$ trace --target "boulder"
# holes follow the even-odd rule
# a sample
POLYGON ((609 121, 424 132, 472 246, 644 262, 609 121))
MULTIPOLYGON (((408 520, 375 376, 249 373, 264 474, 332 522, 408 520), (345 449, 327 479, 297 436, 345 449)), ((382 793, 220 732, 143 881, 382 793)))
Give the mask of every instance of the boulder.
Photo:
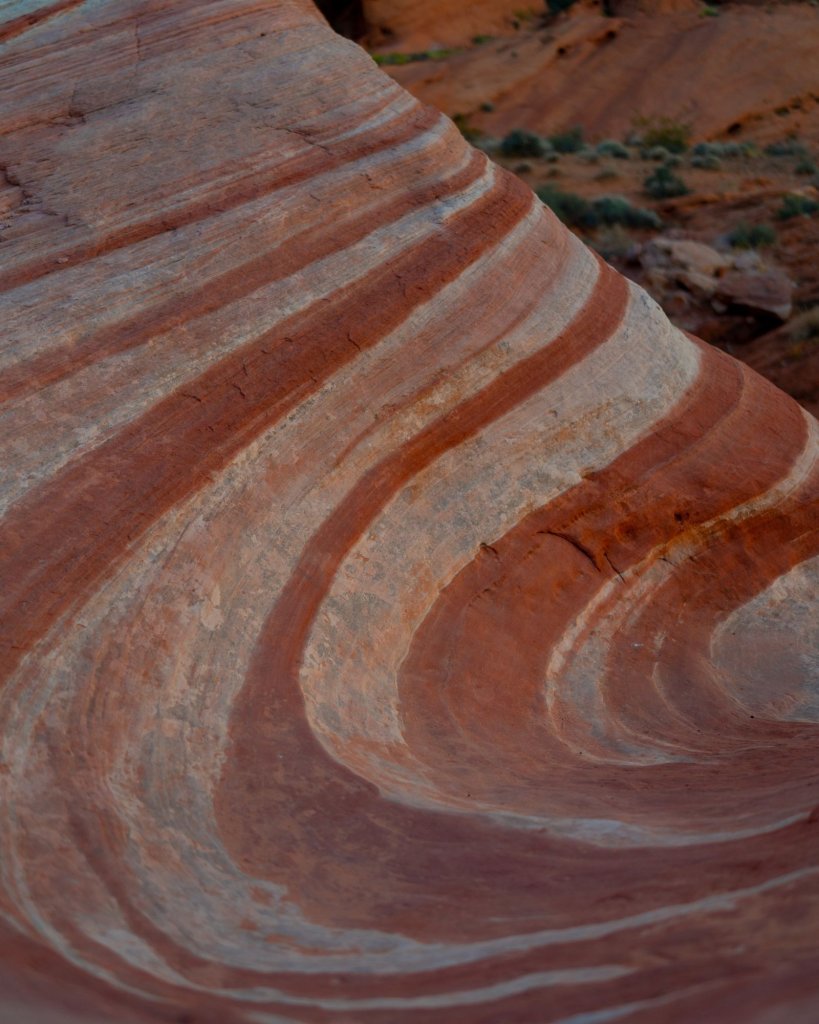
POLYGON ((768 268, 757 271, 734 270, 719 278, 714 293, 716 300, 729 307, 734 307, 750 313, 755 316, 772 316, 784 322, 791 316, 794 282, 779 268, 768 268))

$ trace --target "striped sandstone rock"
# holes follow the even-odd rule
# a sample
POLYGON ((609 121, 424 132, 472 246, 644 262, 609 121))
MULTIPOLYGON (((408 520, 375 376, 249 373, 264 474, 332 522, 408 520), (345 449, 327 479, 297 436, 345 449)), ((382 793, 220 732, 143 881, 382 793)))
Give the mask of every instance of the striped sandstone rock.
POLYGON ((356 46, 335 36, 309 2, 227 0, 22 0, 2 5, 0 31, 2 545, 0 739, 0 1021, 27 1024, 122 1021, 598 1024, 602 1022, 814 1022, 819 1014, 819 792, 817 658, 817 425, 796 404, 743 366, 675 330, 652 300, 589 253, 521 184, 467 146, 451 123, 402 92, 356 46))

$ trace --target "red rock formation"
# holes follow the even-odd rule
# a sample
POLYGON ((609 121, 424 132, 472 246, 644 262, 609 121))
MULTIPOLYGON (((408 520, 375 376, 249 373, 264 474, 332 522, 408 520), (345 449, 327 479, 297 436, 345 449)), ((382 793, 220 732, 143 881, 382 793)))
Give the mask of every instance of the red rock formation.
MULTIPOLYGON (((819 76, 816 59, 819 11, 805 3, 757 6, 719 5, 719 17, 703 17, 703 3, 667 4, 611 4, 617 17, 604 17, 598 5, 578 4, 544 29, 529 21, 525 30, 482 46, 469 47, 447 59, 389 67, 388 72, 420 99, 449 113, 469 115, 471 125, 499 138, 516 126, 544 134, 580 124, 591 138, 625 137, 639 119, 666 116, 690 124, 697 138, 707 138, 729 132, 757 135, 761 124, 768 122, 773 140, 792 132, 815 139, 819 130, 819 76), (488 102, 492 112, 481 109, 488 102)), ((438 27, 434 21, 426 23, 426 38, 435 40, 438 27)), ((423 50, 423 37, 412 44, 423 50)))
POLYGON ((5 1022, 511 1022, 813 1022, 819 1010, 815 960, 819 907, 815 578, 817 565, 817 423, 753 372, 676 331, 650 299, 588 253, 519 183, 466 145, 452 125, 402 92, 357 47, 334 36, 307 2, 140 0, 8 7, 0 74, 4 172, 2 401, 4 485, 0 721, 0 1018, 5 1022))
POLYGON ((476 35, 509 32, 518 21, 518 16, 528 17, 536 11, 541 14, 546 8, 542 3, 527 3, 523 0, 473 0, 469 4, 458 0, 363 0, 362 11, 368 34, 372 41, 404 48, 416 46, 420 49, 466 43, 476 35))

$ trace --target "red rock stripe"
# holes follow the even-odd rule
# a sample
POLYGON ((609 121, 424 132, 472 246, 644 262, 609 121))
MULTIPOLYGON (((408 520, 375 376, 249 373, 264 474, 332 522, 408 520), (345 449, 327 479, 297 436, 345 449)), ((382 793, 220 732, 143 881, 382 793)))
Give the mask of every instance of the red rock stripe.
POLYGON ((401 144, 430 128, 441 117, 435 110, 419 107, 411 115, 402 117, 399 122, 381 129, 377 136, 367 133, 336 143, 330 151, 317 146, 286 161, 279 161, 270 170, 262 171, 255 167, 240 178, 209 187, 202 181, 202 188, 207 190, 200 198, 88 240, 67 243, 34 259, 0 271, 0 292, 8 291, 64 269, 68 269, 194 223, 234 209, 284 188, 305 181, 314 176, 401 144), (59 254, 64 263, 56 263, 55 254, 59 254))
MULTIPOLYGON (((476 396, 466 401, 416 438, 361 482, 348 502, 354 532, 366 527, 366 517, 360 518, 360 499, 362 494, 379 504, 383 503, 411 473, 416 473, 445 450, 471 436, 483 425, 512 408, 559 375, 606 339, 619 322, 624 312, 628 294, 625 282, 604 265, 592 299, 575 321, 552 343, 503 375, 476 396)), ((102 827, 107 836, 106 848, 108 855, 119 847, 122 837, 116 824, 105 825, 96 814, 94 827, 85 824, 78 810, 83 804, 82 796, 80 792, 73 816, 77 842, 88 854, 96 869, 129 915, 133 929, 158 944, 167 953, 170 943, 128 905, 127 889, 123 886, 121 864, 100 864, 99 845, 91 842, 90 828, 97 834, 102 827)), ((285 628, 289 637, 296 635, 294 628, 298 621, 298 610, 287 606, 285 594, 279 604, 287 621, 285 628)), ((305 580, 306 564, 294 571, 296 585, 305 580)), ((336 527, 342 511, 338 509, 329 524, 331 533, 336 527)), ((324 548, 320 541, 310 547, 309 559, 324 548)), ((192 963, 189 953, 176 950, 182 962, 192 963)), ((325 567, 331 563, 325 551, 325 567)), ((354 539, 347 533, 347 544, 354 539)), ((294 678, 292 685, 299 691, 294 678)))
POLYGON ((30 28, 82 4, 85 0, 57 0, 57 2, 44 6, 4 22, 0 23, 0 43, 6 42, 30 28))
MULTIPOLYGON (((706 348, 699 384, 651 435, 607 468, 522 522, 502 539, 493 541, 494 555, 481 554, 448 586, 416 634, 399 679, 406 746, 435 771, 449 791, 503 804, 508 810, 599 817, 623 815, 625 819, 662 823, 673 793, 676 820, 701 810, 703 794, 715 781, 706 768, 692 790, 691 774, 667 776, 660 791, 651 782, 658 769, 606 766, 607 785, 552 735, 542 697, 545 667, 554 645, 602 586, 615 576, 614 564, 623 572, 658 547, 693 536, 702 522, 764 492, 786 473, 805 440, 805 421, 797 408, 789 409, 793 421, 786 424, 789 445, 769 448, 780 453, 763 461, 743 439, 749 426, 752 434, 781 429, 771 418, 764 394, 771 386, 706 348), (695 506, 669 507, 667 495, 686 493, 678 481, 714 472, 714 449, 733 452, 730 468, 717 461, 719 480, 705 481, 695 506), (497 684, 511 672, 516 682, 512 689, 497 684), (616 543, 618 556, 607 563, 606 551, 616 543), (607 497, 616 492, 620 497, 616 506, 607 497), (717 373, 715 360, 727 371, 717 373)), ((640 708, 650 700, 651 665, 619 686, 621 705, 640 708)), ((793 738, 801 730, 792 724, 781 728, 793 738)), ((628 634, 628 642, 646 638, 628 634)))
MULTIPOLYGON (((0 664, 4 676, 62 613, 83 603, 104 573, 112 569, 138 537, 169 508, 206 484, 236 453, 322 384, 332 373, 404 321, 415 306, 426 301, 495 244, 531 209, 531 194, 511 176, 501 176, 491 192, 451 219, 446 237, 435 236, 405 250, 396 259, 351 288, 235 352, 161 402, 106 443, 71 464, 16 505, 3 520, 1 554, 7 584, 0 599, 2 634, 0 664)), ((484 167, 484 158, 476 153, 472 166, 473 175, 484 167)), ((441 186, 439 196, 447 195, 458 183, 441 186)))
MULTIPOLYGON (((97 361, 145 345, 153 338, 173 328, 205 316, 265 286, 284 279, 314 262, 353 245, 374 231, 431 202, 441 195, 442 184, 437 182, 412 192, 385 193, 383 199, 358 216, 338 219, 331 225, 322 224, 294 236, 280 249, 266 252, 210 280, 195 290, 171 298, 147 311, 137 320, 127 319, 97 332, 82 340, 19 362, 0 372, 0 403, 25 397, 82 370, 97 361)), ((442 185, 450 191, 474 179, 480 164, 479 158, 474 158, 466 170, 453 176, 442 185)))
POLYGON ((819 552, 819 532, 812 528, 819 519, 819 473, 815 473, 793 496, 742 521, 725 523, 714 538, 691 558, 676 566, 670 579, 654 593, 652 601, 630 631, 624 632, 612 648, 605 690, 608 703, 635 731, 657 738, 665 724, 663 710, 675 711, 673 733, 665 739, 724 757, 737 748, 741 754, 753 742, 753 781, 746 780, 733 798, 734 806, 752 800, 759 806, 764 789, 772 809, 784 817, 797 793, 802 803, 816 799, 819 765, 816 760, 816 732, 813 724, 752 718, 712 681, 709 642, 713 629, 734 610, 752 599, 779 577, 819 552), (634 637, 664 635, 669 621, 674 623, 673 638, 667 638, 652 663, 666 664, 670 681, 661 688, 647 685, 645 649, 633 647, 634 637), (799 772, 794 773, 800 746, 806 759, 799 772), (763 756, 759 748, 763 741, 772 746, 763 756), (710 584, 715 578, 723 581, 718 589, 710 584))

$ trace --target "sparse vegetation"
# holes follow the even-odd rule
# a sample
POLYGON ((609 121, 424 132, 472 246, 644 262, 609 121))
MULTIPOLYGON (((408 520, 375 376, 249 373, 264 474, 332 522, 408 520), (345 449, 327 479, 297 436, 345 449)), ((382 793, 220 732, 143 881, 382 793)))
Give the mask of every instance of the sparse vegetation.
POLYGON ((598 237, 593 244, 593 248, 606 260, 626 258, 634 248, 634 241, 628 231, 622 225, 616 225, 601 231, 598 237))
POLYGON ((597 226, 599 220, 588 200, 574 193, 564 191, 552 186, 543 186, 536 191, 539 199, 552 210, 559 219, 568 226, 579 228, 593 228, 597 226))
POLYGON ((584 145, 584 134, 581 126, 576 126, 563 132, 557 133, 549 137, 549 141, 556 152, 562 154, 575 153, 581 150, 584 145))
POLYGON ((505 136, 500 145, 500 154, 507 157, 544 157, 552 148, 549 142, 536 134, 522 129, 515 129, 505 136))
POLYGON ((690 163, 693 168, 712 170, 718 170, 722 169, 722 162, 719 157, 711 153, 707 154, 692 156, 690 163))
POLYGON ((625 197, 612 195, 601 197, 595 200, 592 205, 600 223, 611 226, 618 225, 639 229, 650 229, 659 230, 662 226, 662 220, 656 212, 640 207, 633 206, 625 197))
POLYGON ((647 149, 657 146, 661 146, 672 153, 681 153, 686 151, 689 146, 692 132, 691 126, 687 123, 668 116, 640 118, 635 119, 635 127, 640 134, 643 147, 647 149))
POLYGON ((601 156, 609 156, 618 159, 628 160, 631 156, 630 152, 624 144, 616 140, 607 139, 600 142, 596 147, 597 154, 601 156))
POLYGON ((768 224, 750 224, 746 222, 741 222, 733 228, 726 238, 732 248, 745 249, 757 249, 773 245, 776 241, 776 231, 768 224))
POLYGON ((794 138, 789 138, 772 143, 765 147, 765 154, 770 156, 779 157, 807 157, 808 153, 803 144, 794 138))
POLYGON ((819 169, 814 161, 808 158, 804 158, 798 162, 794 168, 794 173, 798 175, 812 176, 819 173, 819 169))
POLYGON ((751 143, 721 142, 700 142, 692 148, 692 157, 711 157, 731 159, 750 156, 756 151, 756 147, 751 143))
POLYGON ((442 60, 459 51, 452 49, 438 48, 426 51, 411 53, 397 52, 373 54, 372 59, 380 66, 398 66, 416 62, 431 60, 442 60))
POLYGON ((470 124, 468 115, 461 113, 456 113, 452 119, 464 138, 470 142, 475 142, 481 137, 482 133, 479 129, 470 124))
POLYGON ((788 329, 788 334, 793 341, 800 342, 811 341, 819 339, 819 307, 815 307, 794 318, 788 329))
POLYGON ((543 186, 537 192, 538 197, 568 226, 576 228, 592 229, 602 225, 609 227, 618 226, 646 230, 659 230, 662 226, 662 220, 655 212, 639 207, 634 206, 622 196, 604 196, 593 200, 589 200, 574 193, 564 191, 553 186, 543 186))
POLYGON ((643 187, 645 193, 654 199, 663 199, 672 198, 688 194, 689 190, 684 181, 667 165, 662 165, 644 180, 643 187))
POLYGON ((819 202, 808 196, 797 193, 784 195, 782 205, 777 213, 777 217, 781 220, 788 220, 800 216, 811 216, 819 211, 819 202))

